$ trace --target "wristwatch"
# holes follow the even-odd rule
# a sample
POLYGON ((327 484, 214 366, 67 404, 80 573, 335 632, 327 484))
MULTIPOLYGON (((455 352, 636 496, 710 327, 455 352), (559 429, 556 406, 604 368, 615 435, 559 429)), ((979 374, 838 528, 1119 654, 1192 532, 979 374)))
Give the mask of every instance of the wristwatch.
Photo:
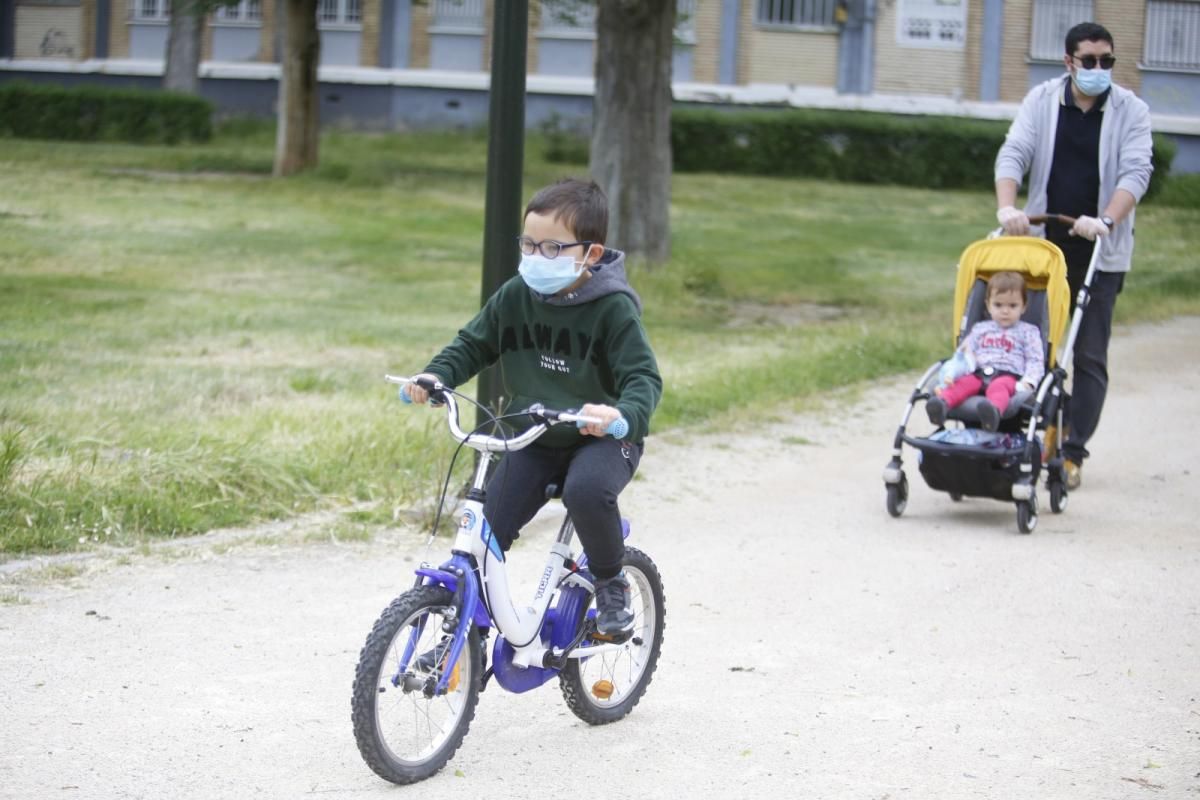
POLYGON ((1111 231, 1114 227, 1115 224, 1112 218, 1108 216, 1102 216, 1098 219, 1111 231))

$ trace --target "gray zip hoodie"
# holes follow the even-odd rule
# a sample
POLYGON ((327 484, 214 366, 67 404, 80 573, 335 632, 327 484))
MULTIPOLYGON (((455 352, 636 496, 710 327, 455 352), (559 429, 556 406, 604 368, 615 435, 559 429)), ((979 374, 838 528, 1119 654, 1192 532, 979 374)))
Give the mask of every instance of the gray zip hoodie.
MULTIPOLYGON (((1020 186, 1025 175, 1029 174, 1026 215, 1046 214, 1047 189, 1054 149, 1060 103, 1068 76, 1054 78, 1035 87, 1027 94, 996 158, 995 179, 1013 179, 1020 186)), ((1147 189, 1152 169, 1152 139, 1148 105, 1130 91, 1114 84, 1102 113, 1099 155, 1100 185, 1098 207, 1102 214, 1116 189, 1125 189, 1139 202, 1147 189)), ((1134 243, 1135 214, 1133 210, 1126 218, 1117 223, 1110 234, 1102 237, 1096 269, 1108 272, 1124 272, 1130 270, 1134 243)))

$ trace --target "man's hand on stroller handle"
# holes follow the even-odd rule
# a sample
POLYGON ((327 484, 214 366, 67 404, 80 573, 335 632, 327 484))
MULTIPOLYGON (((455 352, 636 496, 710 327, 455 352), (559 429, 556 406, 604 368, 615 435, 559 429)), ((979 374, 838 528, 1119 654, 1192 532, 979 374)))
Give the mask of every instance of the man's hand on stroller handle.
POLYGON ((1028 235, 1030 226, 1030 219, 1024 212, 1011 205, 1007 205, 998 209, 996 216, 997 220, 1002 227, 1006 235, 1015 236, 1023 236, 1028 235))
POLYGON ((1075 236, 1080 236, 1090 241, 1094 241, 1098 237, 1106 235, 1110 232, 1109 226, 1099 218, 1087 216, 1080 216, 1075 221, 1070 231, 1070 235, 1075 236))
MULTIPOLYGON (((586 404, 578 411, 559 411, 548 409, 538 403, 527 410, 531 416, 544 423, 573 422, 580 428, 581 434, 602 437, 608 434, 620 440, 628 434, 629 424, 615 407, 599 404, 586 404)), ((446 398, 443 393, 447 388, 436 375, 423 373, 410 378, 386 376, 387 381, 400 384, 399 397, 405 403, 424 403, 432 399, 436 405, 446 398)))

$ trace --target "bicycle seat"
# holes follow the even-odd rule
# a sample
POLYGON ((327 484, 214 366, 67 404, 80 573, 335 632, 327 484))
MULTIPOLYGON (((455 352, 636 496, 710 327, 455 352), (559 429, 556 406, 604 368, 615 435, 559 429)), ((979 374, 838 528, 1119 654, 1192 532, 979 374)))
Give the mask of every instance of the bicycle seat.
POLYGON ((560 499, 562 496, 563 488, 561 484, 551 483, 545 487, 544 495, 547 500, 560 499))

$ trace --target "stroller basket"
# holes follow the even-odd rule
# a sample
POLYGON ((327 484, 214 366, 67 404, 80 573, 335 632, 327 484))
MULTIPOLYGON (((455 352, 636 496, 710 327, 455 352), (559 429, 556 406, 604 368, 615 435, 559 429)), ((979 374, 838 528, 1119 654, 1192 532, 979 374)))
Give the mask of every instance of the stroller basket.
MULTIPOLYGON (((929 487, 953 495, 973 497, 986 497, 1004 501, 1012 499, 1012 485, 1022 477, 1021 464, 1026 448, 1025 443, 1009 448, 999 448, 933 441, 929 439, 905 436, 905 442, 919 451, 919 471, 929 487)), ((1034 439, 1033 452, 1031 478, 1036 483, 1041 469, 1040 444, 1034 439)))

